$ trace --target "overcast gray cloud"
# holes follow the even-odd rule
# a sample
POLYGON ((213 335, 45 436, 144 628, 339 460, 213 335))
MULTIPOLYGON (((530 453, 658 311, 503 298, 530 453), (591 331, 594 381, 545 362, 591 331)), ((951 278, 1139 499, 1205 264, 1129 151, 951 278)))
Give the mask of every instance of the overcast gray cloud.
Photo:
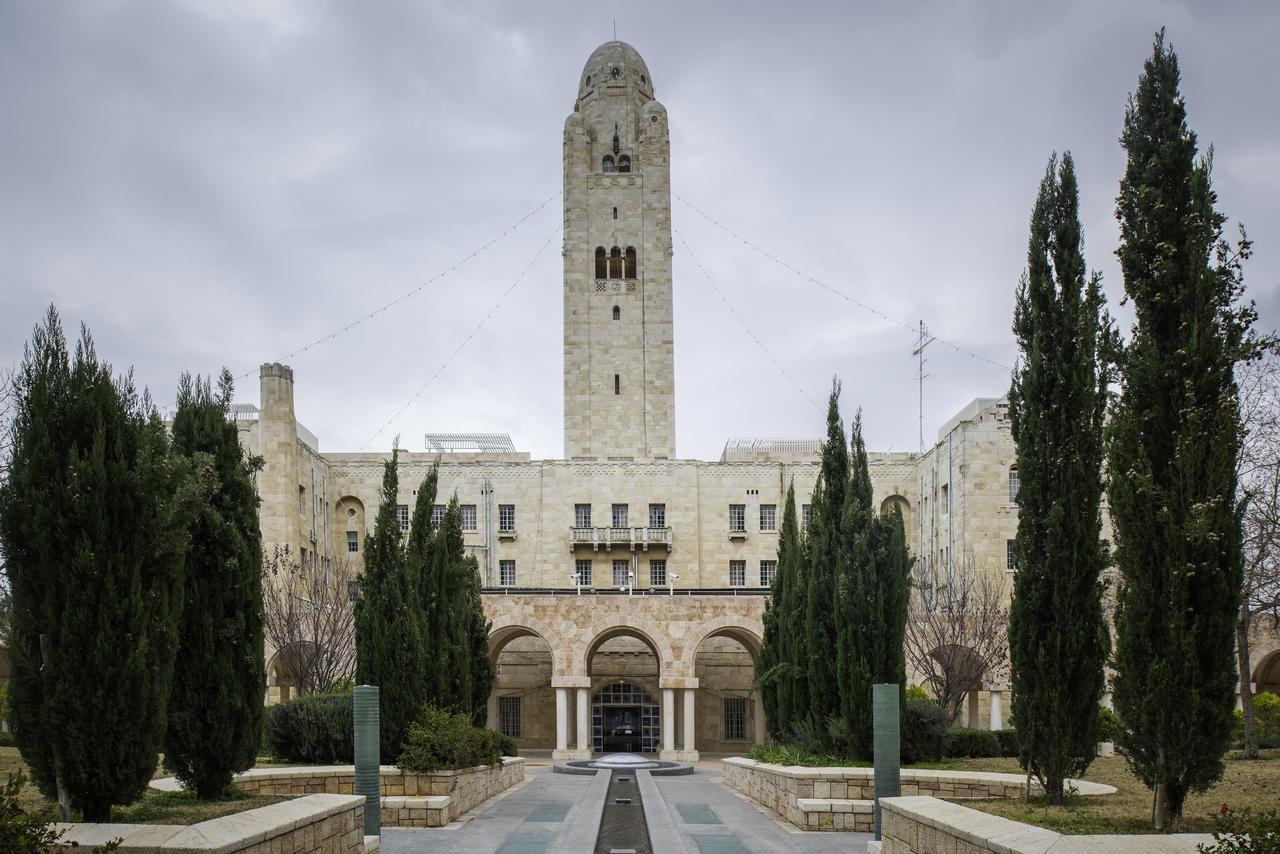
MULTIPOLYGON (((645 57, 672 124, 672 187, 682 198, 806 273, 912 327, 921 318, 944 339, 1005 366, 1016 356, 1009 325, 1033 195, 1051 151, 1072 150, 1081 178, 1087 257, 1123 317, 1113 206, 1124 157, 1118 143, 1124 104, 1161 25, 1180 56, 1192 127, 1214 148, 1219 207, 1257 241, 1246 279, 1268 329, 1280 325, 1280 127, 1274 55, 1280 32, 1277 3, 1126 2, 865 4, 622 4, 339 2, 49 2, 0 1, 0 363, 14 363, 45 305, 56 302, 68 323, 87 322, 103 354, 168 401, 181 370, 251 372, 236 397, 257 402, 256 367, 347 325, 454 264, 561 188, 561 133, 586 56, 617 29, 645 57)), ((382 314, 293 358, 299 417, 329 450, 358 450, 391 418, 371 447, 386 448, 396 432, 414 450, 426 430, 506 431, 537 457, 562 452, 560 199, 554 200, 494 247, 382 314), (553 233, 558 235, 483 328, 404 413, 392 418, 466 338, 553 233)), ((678 452, 713 459, 728 435, 816 436, 829 377, 843 378, 847 411, 861 404, 872 449, 911 450, 918 441, 913 333, 798 277, 742 245, 677 199, 675 269, 678 452), (692 261, 694 256, 802 391, 770 363, 692 261)), ((1007 370, 937 344, 930 347, 924 396, 926 437, 970 398, 1003 393, 1007 370)))

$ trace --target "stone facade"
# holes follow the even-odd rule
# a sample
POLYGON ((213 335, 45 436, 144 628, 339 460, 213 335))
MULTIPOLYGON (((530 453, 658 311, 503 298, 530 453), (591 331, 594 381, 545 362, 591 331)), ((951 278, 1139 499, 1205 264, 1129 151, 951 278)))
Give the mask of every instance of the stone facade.
MULTIPOLYGON (((719 461, 679 459, 674 447, 674 371, 668 116, 656 99, 649 70, 634 48, 615 40, 598 48, 587 61, 564 132, 564 459, 534 460, 526 453, 484 447, 402 453, 398 502, 407 518, 430 466, 440 463, 439 502, 456 495, 464 509, 465 543, 480 563, 497 673, 489 720, 515 734, 520 744, 577 756, 595 746, 596 695, 606 685, 625 682, 651 701, 662 751, 689 757, 703 748, 738 753, 765 732, 754 687, 754 659, 787 487, 793 484, 803 512, 818 474, 820 442, 813 440, 730 439, 719 461)), ((877 505, 901 507, 919 578, 941 587, 959 561, 1008 579, 1007 546, 1017 526, 1010 481, 1015 459, 1005 401, 977 399, 942 427, 934 444, 922 453, 871 453, 870 470, 877 505)), ((318 439, 296 419, 293 369, 270 363, 261 368, 260 407, 236 407, 243 444, 266 461, 258 480, 264 548, 286 547, 303 563, 361 562, 365 533, 377 512, 385 453, 321 452, 318 439)), ((1000 727, 1005 716, 1004 684, 990 680, 968 703, 970 725, 1000 727)), ((1280 652, 1259 632, 1259 674, 1280 681, 1280 652)), ((267 702, 289 697, 289 678, 271 661, 267 702)))

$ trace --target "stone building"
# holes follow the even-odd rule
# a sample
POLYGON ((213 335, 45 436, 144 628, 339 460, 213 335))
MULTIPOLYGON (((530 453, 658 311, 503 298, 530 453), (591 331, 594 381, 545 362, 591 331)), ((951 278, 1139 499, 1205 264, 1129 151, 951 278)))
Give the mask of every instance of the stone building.
MULTIPOLYGON (((564 459, 533 460, 504 434, 425 435, 425 451, 401 453, 399 513, 406 530, 418 485, 438 460, 440 501, 458 495, 467 545, 480 562, 496 670, 489 721, 527 747, 552 747, 560 757, 581 757, 596 749, 633 749, 689 760, 701 751, 739 751, 763 737, 765 724, 753 680, 764 602, 776 563, 778 527, 789 483, 806 511, 818 470, 818 440, 730 439, 718 461, 682 460, 675 449, 671 194, 668 122, 648 68, 633 47, 615 40, 598 47, 586 62, 564 131, 564 459)), ((901 507, 920 576, 942 585, 958 560, 999 575, 1011 570, 1005 549, 1016 528, 1014 453, 1004 401, 982 398, 951 419, 927 453, 871 454, 870 465, 876 501, 901 507)), ((282 364, 261 367, 261 407, 237 406, 243 443, 266 461, 258 480, 264 548, 285 545, 304 562, 352 561, 359 567, 366 533, 378 508, 384 453, 324 452, 294 413, 294 371, 282 364)), ((992 682, 972 694, 971 724, 1001 726, 1003 684, 992 682)), ((268 701, 289 697, 290 681, 270 649, 268 701)))

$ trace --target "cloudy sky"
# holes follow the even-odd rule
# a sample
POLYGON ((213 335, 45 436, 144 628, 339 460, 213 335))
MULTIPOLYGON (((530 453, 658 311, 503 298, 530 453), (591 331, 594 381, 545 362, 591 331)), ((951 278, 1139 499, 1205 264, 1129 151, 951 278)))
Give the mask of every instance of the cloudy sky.
POLYGON ((1161 25, 1180 56, 1191 123, 1204 145, 1213 143, 1220 208, 1256 240, 1246 279, 1265 328, 1280 326, 1280 108, 1276 94, 1280 4, 1269 2, 668 3, 168 2, 1 0, 0 18, 0 365, 13 364, 45 306, 55 302, 68 324, 88 323, 105 358, 134 371, 160 401, 172 400, 179 372, 234 371, 240 400, 257 403, 257 365, 284 358, 295 368, 298 415, 328 450, 386 449, 394 436, 420 450, 424 431, 503 431, 538 458, 562 453, 560 198, 562 122, 571 110, 583 62, 613 28, 644 55, 672 129, 678 453, 716 459, 727 436, 817 436, 830 376, 842 377, 846 412, 862 405, 870 448, 911 451, 919 443, 913 333, 916 322, 980 359, 936 342, 926 352, 925 437, 972 398, 1003 393, 1015 352, 1009 328, 1014 288, 1024 263, 1027 213, 1050 152, 1072 150, 1081 179, 1088 263, 1102 271, 1113 306, 1124 318, 1113 209, 1124 156, 1117 142, 1126 100, 1161 25), (827 287, 815 285, 723 232, 696 208, 827 287), (417 288, 415 293, 368 320, 365 315, 417 288))

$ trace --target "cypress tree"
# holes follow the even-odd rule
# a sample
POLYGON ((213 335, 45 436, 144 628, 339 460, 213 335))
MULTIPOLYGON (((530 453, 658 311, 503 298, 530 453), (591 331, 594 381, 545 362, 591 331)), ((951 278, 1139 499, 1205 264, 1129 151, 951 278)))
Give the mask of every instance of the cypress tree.
POLYGON ((37 786, 46 797, 57 798, 59 784, 87 822, 107 822, 112 804, 130 803, 142 795, 154 773, 165 732, 182 600, 188 514, 197 501, 198 488, 181 457, 171 456, 168 437, 148 395, 137 395, 130 374, 113 379, 110 365, 100 362, 86 329, 70 359, 56 310, 51 307, 42 326, 36 329, 15 378, 16 410, 11 427, 11 464, 7 481, 0 488, 0 539, 12 592, 10 715, 17 744, 37 786))
POLYGON ((840 715, 840 740, 847 755, 866 756, 870 753, 872 657, 876 640, 875 591, 877 584, 877 531, 872 509, 872 489, 859 412, 852 425, 851 437, 850 479, 841 511, 839 534, 841 563, 837 565, 836 594, 836 665, 840 715))
POLYGON ((365 540, 365 563, 355 614, 358 683, 376 685, 380 687, 380 748, 382 755, 390 760, 398 757, 409 725, 420 713, 425 699, 428 662, 422 638, 421 599, 409 573, 397 508, 398 486, 398 450, 393 450, 392 456, 384 465, 382 496, 373 531, 365 540))
POLYGON ((427 659, 431 661, 431 652, 434 642, 437 613, 434 597, 436 590, 434 581, 432 559, 436 530, 432 517, 438 490, 439 465, 438 460, 431 468, 418 488, 408 536, 405 546, 406 569, 415 589, 421 624, 421 638, 427 659))
POLYGON ((1101 537, 1103 434, 1114 335, 1097 273, 1086 276, 1078 209, 1078 190, 1072 157, 1066 153, 1059 164, 1052 158, 1040 186, 1031 219, 1027 270, 1018 289, 1013 326, 1022 354, 1009 395, 1012 434, 1016 444, 1019 484, 1014 586, 1009 625, 1013 721, 1019 734, 1021 765, 1041 781, 1050 804, 1062 803, 1064 779, 1084 773, 1094 757, 1098 740, 1098 707, 1104 687, 1104 663, 1111 645, 1102 610, 1102 573, 1109 559, 1101 537))
POLYGON ((910 600, 912 559, 908 548, 904 522, 900 506, 894 502, 888 511, 881 513, 876 521, 876 567, 877 571, 873 613, 876 627, 872 632, 873 648, 870 658, 873 683, 898 684, 902 688, 900 702, 905 702, 906 674, 906 626, 910 600))
POLYGON ((489 655, 488 641, 491 623, 484 614, 481 594, 482 588, 477 560, 472 556, 466 560, 463 601, 465 606, 471 693, 470 700, 470 714, 475 725, 484 727, 487 723, 488 701, 494 677, 494 667, 489 655))
POLYGON ((779 538, 778 563, 764 617, 764 637, 757 672, 764 707, 771 734, 780 738, 792 738, 796 733, 796 725, 807 716, 807 707, 803 693, 806 674, 804 669, 803 594, 803 535, 797 522, 794 484, 788 486, 779 538))
POLYGON ((254 766, 264 718, 261 686, 265 685, 261 541, 253 476, 262 460, 248 456, 241 447, 235 423, 228 417, 233 390, 231 374, 224 368, 215 397, 210 381, 183 375, 179 386, 178 407, 171 429, 174 450, 190 458, 196 474, 208 485, 208 497, 193 512, 178 649, 164 747, 166 765, 201 799, 215 798, 225 791, 235 773, 254 766))
POLYGON ((1116 205, 1122 240, 1117 254, 1137 319, 1120 362, 1123 389, 1109 429, 1108 474, 1117 563, 1123 578, 1117 594, 1114 700, 1122 731, 1118 740, 1134 773, 1155 791, 1155 826, 1163 830, 1178 822, 1186 794, 1208 788, 1221 776, 1231 727, 1234 691, 1233 631, 1242 577, 1240 506, 1235 480, 1241 430, 1233 368, 1252 348, 1253 306, 1242 302, 1242 262, 1250 250, 1244 235, 1234 251, 1222 238, 1223 216, 1214 209, 1210 158, 1198 159, 1195 135, 1187 126, 1177 60, 1160 33, 1127 108, 1121 142, 1129 157, 1116 205))
POLYGON ((811 513, 808 546, 804 620, 805 656, 803 663, 807 676, 807 729, 818 746, 828 746, 830 742, 829 728, 840 714, 840 697, 836 663, 837 577, 847 558, 842 532, 844 503, 849 484, 849 451, 838 407, 840 383, 834 378, 827 415, 827 435, 821 450, 821 465, 811 502, 811 513))
POLYGON ((434 596, 436 621, 433 630, 434 651, 431 658, 433 665, 428 690, 428 701, 441 708, 457 712, 472 712, 470 668, 471 649, 468 613, 463 604, 465 574, 472 570, 465 554, 459 502, 455 495, 450 501, 434 538, 431 569, 435 590, 434 596))

